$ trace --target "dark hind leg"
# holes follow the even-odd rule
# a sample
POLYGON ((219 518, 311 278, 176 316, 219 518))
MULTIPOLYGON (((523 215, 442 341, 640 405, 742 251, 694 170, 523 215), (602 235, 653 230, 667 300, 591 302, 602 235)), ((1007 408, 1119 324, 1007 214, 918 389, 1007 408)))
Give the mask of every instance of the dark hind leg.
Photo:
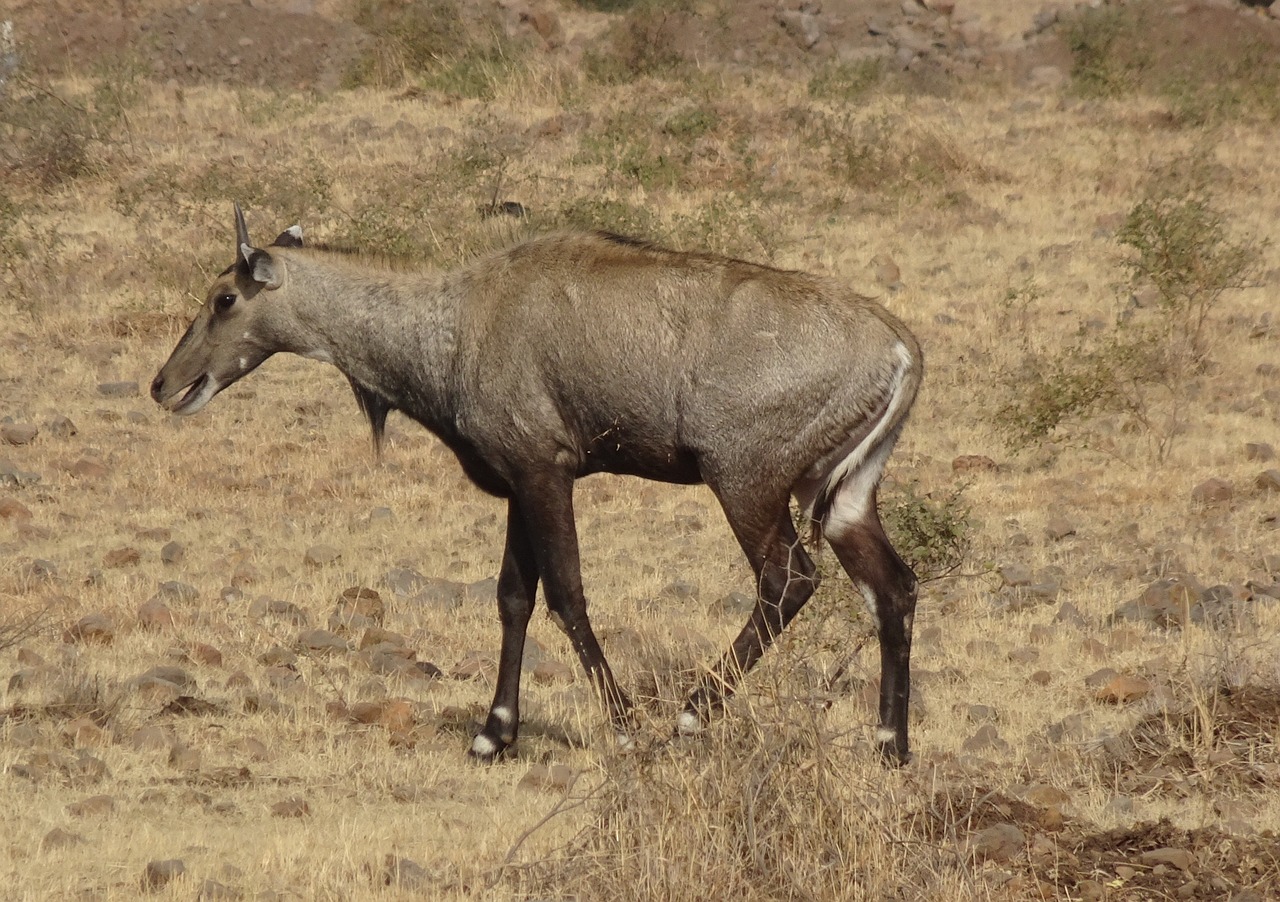
POLYGON ((908 709, 910 694, 910 655, 917 591, 914 573, 895 551, 885 533, 877 512, 875 486, 867 487, 868 479, 855 477, 841 487, 832 503, 824 534, 839 561, 862 595, 876 620, 880 646, 881 674, 877 744, 885 759, 894 764, 905 764, 910 758, 908 739, 908 709))
POLYGON ((762 504, 757 496, 744 492, 745 504, 721 495, 721 502, 735 535, 749 560, 757 579, 757 599, 749 619, 726 653, 693 693, 678 720, 677 727, 682 734, 696 732, 709 714, 719 706, 809 599, 817 587, 816 567, 798 538, 785 497, 772 503, 762 504))

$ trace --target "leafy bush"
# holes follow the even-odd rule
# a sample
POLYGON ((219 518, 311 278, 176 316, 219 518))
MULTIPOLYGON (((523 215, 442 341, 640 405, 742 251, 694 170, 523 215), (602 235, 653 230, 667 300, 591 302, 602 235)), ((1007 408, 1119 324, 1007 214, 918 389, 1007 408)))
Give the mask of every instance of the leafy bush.
POLYGON ((1097 335, 1084 331, 1063 349, 1042 353, 1030 352, 1004 376, 1014 389, 1009 400, 996 411, 995 425, 1013 449, 1023 449, 1055 435, 1095 445, 1091 421, 1103 413, 1126 414, 1149 439, 1157 460, 1166 460, 1185 421, 1188 385, 1203 369, 1209 348, 1208 319, 1225 292, 1244 287, 1253 276, 1260 251, 1255 243, 1232 240, 1223 214, 1213 206, 1204 161, 1181 159, 1152 173, 1144 195, 1131 210, 1115 239, 1128 252, 1123 264, 1128 272, 1131 292, 1153 289, 1155 302, 1146 310, 1130 306, 1113 326, 1097 335))
POLYGON ((971 513, 963 498, 965 486, 960 486, 939 497, 929 493, 921 493, 917 484, 913 482, 897 486, 887 485, 880 504, 880 515, 887 534, 900 555, 913 570, 921 582, 954 573, 964 562, 970 549, 972 528, 971 513))

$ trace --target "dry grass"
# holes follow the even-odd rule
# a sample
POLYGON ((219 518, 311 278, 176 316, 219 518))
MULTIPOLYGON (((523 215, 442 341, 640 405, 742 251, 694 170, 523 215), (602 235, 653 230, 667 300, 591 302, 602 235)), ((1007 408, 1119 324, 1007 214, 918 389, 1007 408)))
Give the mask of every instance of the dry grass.
MULTIPOLYGON (((1166 631, 1109 620, 1169 563, 1209 584, 1268 583, 1262 556, 1275 553, 1277 499, 1249 488, 1264 464, 1244 458, 1244 442, 1276 441, 1280 384, 1258 366, 1276 362, 1278 333, 1255 328, 1273 308, 1280 187, 1274 173, 1274 125, 1242 116, 1211 124, 1155 125, 1163 100, 1135 93, 1100 100, 978 83, 946 99, 873 86, 851 107, 776 71, 650 71, 603 81, 547 57, 489 80, 484 100, 437 90, 365 87, 321 95, 139 83, 126 141, 87 134, 88 167, 57 180, 13 166, 1 178, 0 416, 42 427, 36 441, 0 452, 39 483, 0 487, 32 515, 0 520, 0 674, 12 675, 0 709, 0 873, 10 898, 134 898, 148 860, 183 858, 187 874, 156 895, 191 899, 204 881, 307 898, 1074 899, 1157 840, 1196 849, 1195 892, 1214 893, 1211 878, 1274 892, 1280 805, 1274 738, 1280 605, 1260 599, 1241 623, 1166 631), (446 450, 411 423, 393 420, 380 464, 339 374, 302 360, 276 359, 192 420, 169 419, 143 397, 104 398, 98 383, 150 379, 231 248, 231 200, 247 204, 254 235, 269 236, 298 219, 311 236, 354 241, 448 265, 529 232, 582 220, 830 274, 882 299, 922 336, 928 380, 891 468, 893 479, 943 499, 962 482, 975 525, 963 574, 927 584, 918 619, 915 764, 883 771, 868 750, 877 651, 846 590, 830 582, 704 741, 665 742, 689 674, 713 661, 743 619, 716 602, 730 591, 751 591, 750 577, 708 491, 595 476, 578 490, 585 583, 600 636, 624 684, 652 696, 638 752, 617 755, 586 681, 525 685, 524 728, 515 760, 482 770, 463 761, 468 732, 489 701, 489 682, 388 676, 355 651, 270 665, 308 627, 323 627, 345 587, 374 586, 389 604, 385 625, 447 673, 470 653, 496 654, 498 625, 490 601, 437 604, 394 597, 383 577, 396 566, 468 584, 497 574, 503 507, 469 487, 446 450), (1137 201, 1151 166, 1208 148, 1214 191, 1236 234, 1265 238, 1262 284, 1224 296, 1209 323, 1209 370, 1194 384, 1186 430, 1163 465, 1116 422, 1104 453, 1055 443, 1012 457, 989 422, 1024 347, 1049 347, 1091 320, 1111 321, 1124 303, 1116 225, 1137 201), (1060 584, 1054 603, 1005 608, 992 567, 1013 562, 1060 584), (1149 679, 1153 694, 1128 706, 1099 704, 1084 678, 1104 665, 1149 679), (969 838, 998 821, 1018 824, 1027 847, 1009 861, 977 861, 969 838), (195 586, 195 598, 168 598, 172 626, 143 629, 137 613, 167 579, 195 586), (534 764, 565 764, 579 775, 567 794, 518 785, 534 764), (1189 490, 1210 475, 1235 483, 1230 504, 1198 508, 1189 490), (113 624, 111 642, 65 641, 67 627, 96 612, 113 624), (182 666, 196 682, 180 693, 136 679, 157 665, 182 666), (902 286, 886 294, 869 262, 880 253, 897 261, 902 286), (353 705, 400 701, 399 718, 355 722, 353 705), (527 221, 478 215, 494 198, 523 203, 527 221), (964 748, 989 715, 1006 747, 964 748), (1000 469, 953 474, 953 458, 987 454, 1000 469), (311 568, 303 554, 320 542, 342 551, 336 563, 311 568), (277 817, 271 807, 294 796, 307 800, 309 816, 277 817), (292 602, 307 621, 263 612, 266 601, 292 602), (110 795, 110 811, 80 814, 66 806, 110 795), (1252 871, 1212 856, 1229 845, 1257 864, 1252 871), (387 856, 419 864, 388 885, 387 856), (1066 600, 1083 614, 1083 627, 1053 619, 1066 600), (1052 517, 1068 517, 1075 535, 1046 538, 1052 517), (678 579, 698 584, 692 599, 663 593, 678 579), (1033 282, 1036 294, 1014 310, 1006 295, 1033 282), (1061 789, 1067 801, 1046 805, 1033 786, 1061 789), (168 541, 185 546, 180 563, 160 562, 168 541), (58 413, 75 422, 72 436, 50 427, 58 413), (177 695, 210 703, 196 714, 177 695), (55 828, 84 840, 57 845, 55 828)), ((564 639, 540 616, 531 631, 549 658, 574 663, 564 639)), ((66 97, 91 97, 95 83, 87 75, 57 83, 66 97)))

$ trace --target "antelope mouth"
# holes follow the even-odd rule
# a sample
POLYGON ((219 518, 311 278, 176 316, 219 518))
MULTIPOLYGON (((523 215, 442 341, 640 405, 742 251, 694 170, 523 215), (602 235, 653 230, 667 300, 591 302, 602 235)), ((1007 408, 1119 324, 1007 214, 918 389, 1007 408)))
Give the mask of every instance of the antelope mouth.
POLYGON ((165 402, 163 406, 171 412, 178 415, 189 415, 195 413, 208 403, 217 391, 217 382, 207 373, 202 375, 191 384, 183 394, 176 398, 165 402))

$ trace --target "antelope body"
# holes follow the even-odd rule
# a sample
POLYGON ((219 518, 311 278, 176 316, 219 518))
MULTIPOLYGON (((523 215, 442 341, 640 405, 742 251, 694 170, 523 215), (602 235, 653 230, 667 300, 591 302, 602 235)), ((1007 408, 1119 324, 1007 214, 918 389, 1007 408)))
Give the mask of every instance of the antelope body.
POLYGON ((487 761, 516 741, 522 651, 539 581, 552 618, 567 635, 623 738, 631 704, 614 679, 587 617, 573 509, 574 480, 601 471, 679 483, 706 482, 717 498, 758 579, 757 603, 733 645, 692 692, 676 728, 694 733, 807 601, 817 585, 814 563, 800 542, 787 505, 794 496, 865 598, 877 621, 882 667, 877 744, 891 763, 908 759, 909 662, 916 579, 885 537, 876 508, 876 486, 921 382, 921 349, 904 325, 879 305, 817 277, 710 255, 676 252, 604 233, 554 234, 448 273, 400 270, 333 250, 303 246, 300 228, 290 228, 267 247, 254 247, 238 205, 236 262, 216 279, 202 308, 151 385, 152 398, 174 413, 191 414, 274 353, 286 351, 330 363, 346 374, 379 442, 388 413, 396 409, 431 430, 453 450, 468 476, 485 491, 508 500, 506 539, 497 590, 502 639, 495 699, 470 753, 487 761))

